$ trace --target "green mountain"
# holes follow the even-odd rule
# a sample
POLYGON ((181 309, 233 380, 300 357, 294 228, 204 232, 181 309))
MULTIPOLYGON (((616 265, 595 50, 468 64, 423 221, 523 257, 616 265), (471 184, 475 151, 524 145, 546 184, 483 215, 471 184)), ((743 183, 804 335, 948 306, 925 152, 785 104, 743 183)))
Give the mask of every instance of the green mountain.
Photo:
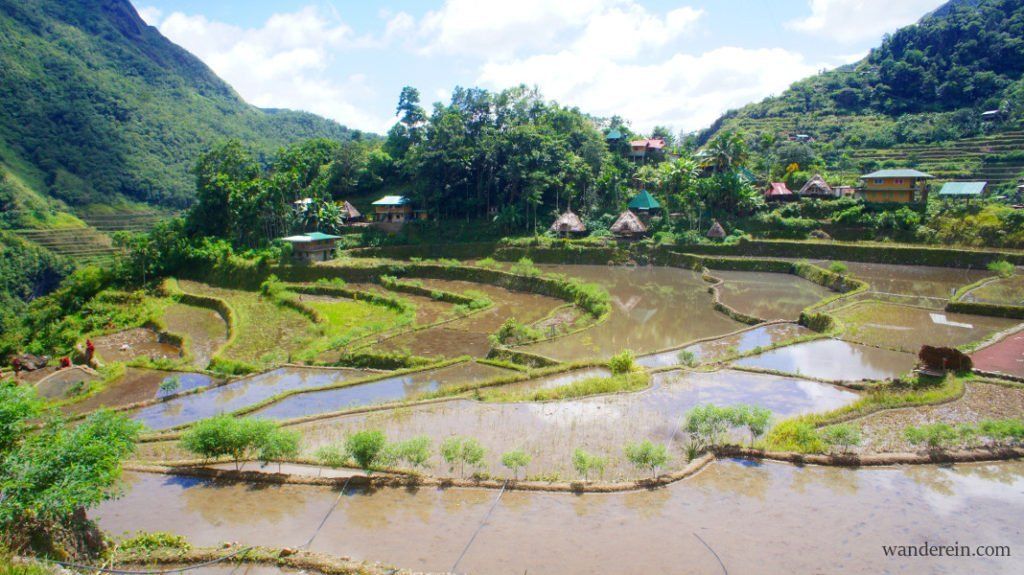
POLYGON ((167 39, 140 18, 129 0, 0 0, 0 209, 5 212, 0 223, 12 228, 38 224, 67 207, 85 212, 88 205, 140 202, 176 208, 187 205, 193 196, 194 178, 189 173, 199 154, 218 141, 238 137, 261 153, 270 153, 282 145, 304 138, 321 137, 343 140, 362 136, 332 121, 308 113, 259 109, 250 105, 196 57, 167 39))
POLYGON ((861 61, 796 82, 781 95, 727 113, 699 136, 702 144, 722 130, 743 130, 762 154, 773 154, 784 141, 789 149, 774 155, 804 158, 810 153, 831 170, 852 172, 893 164, 918 166, 946 179, 981 177, 998 184, 1012 182, 1024 168, 1024 158, 1019 151, 1024 140, 1024 4, 1019 0, 952 0, 912 25, 889 35, 861 61), (790 140, 806 141, 806 151, 794 154, 795 145, 790 140), (983 111, 1000 110, 999 114, 983 116, 983 111))

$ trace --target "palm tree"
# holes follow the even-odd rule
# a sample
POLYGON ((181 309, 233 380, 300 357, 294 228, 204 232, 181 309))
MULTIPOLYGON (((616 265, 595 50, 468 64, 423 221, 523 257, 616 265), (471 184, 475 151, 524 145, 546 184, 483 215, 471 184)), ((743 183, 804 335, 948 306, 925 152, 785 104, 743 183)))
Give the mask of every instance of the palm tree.
POLYGON ((710 168, 717 173, 725 173, 745 165, 749 158, 749 150, 741 133, 730 131, 717 135, 708 145, 706 149, 706 156, 703 165, 710 168))

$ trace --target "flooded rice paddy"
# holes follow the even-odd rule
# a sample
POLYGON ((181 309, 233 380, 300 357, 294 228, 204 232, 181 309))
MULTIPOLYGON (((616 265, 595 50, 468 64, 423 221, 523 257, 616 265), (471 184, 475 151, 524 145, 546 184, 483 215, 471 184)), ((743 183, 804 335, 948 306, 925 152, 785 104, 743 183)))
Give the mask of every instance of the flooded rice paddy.
POLYGON ((195 394, 170 399, 164 402, 135 411, 132 417, 154 430, 162 430, 193 422, 223 413, 229 413, 266 400, 285 391, 324 386, 347 380, 367 376, 366 372, 359 370, 342 370, 310 369, 286 367, 243 378, 230 383, 195 394))
MULTIPOLYGON (((495 509, 457 567, 458 572, 507 574, 618 573, 719 573, 724 571, 709 546, 730 573, 918 573, 923 572, 1020 573, 1024 568, 1019 553, 1004 558, 887 558, 881 545, 955 544, 1019 546, 1019 520, 1024 512, 1024 463, 1006 463, 851 470, 723 460, 690 479, 662 489, 615 494, 555 494, 507 491, 495 505, 496 491, 468 489, 388 489, 377 491, 349 490, 314 541, 310 550, 387 563, 410 569, 439 572, 451 569, 493 504, 495 509)), ((182 533, 195 545, 216 546, 225 541, 293 548, 307 541, 336 499, 337 491, 328 487, 251 485, 147 474, 129 474, 125 497, 103 504, 94 514, 102 528, 116 535, 150 530, 182 533)))
POLYGON ((62 400, 84 392, 90 383, 102 379, 100 375, 92 371, 81 367, 76 366, 54 371, 34 384, 35 389, 40 397, 52 400, 62 400))
POLYGON ((135 368, 126 368, 124 375, 108 384, 103 390, 78 402, 65 406, 64 410, 69 413, 85 413, 104 407, 119 407, 151 400, 171 394, 184 392, 195 388, 213 385, 217 381, 212 377, 204 374, 190 373, 181 373, 135 368), (172 379, 178 381, 176 390, 160 391, 161 384, 172 379))
POLYGON ((205 368, 213 356, 227 340, 227 326, 224 320, 216 311, 200 307, 176 303, 169 305, 164 314, 164 321, 169 332, 188 336, 188 351, 191 355, 195 366, 199 368, 205 368))
POLYGON ((896 377, 908 373, 915 365, 918 359, 912 354, 866 346, 833 339, 821 339, 778 348, 761 354, 741 359, 735 362, 736 366, 752 367, 835 381, 879 380, 896 377))
POLYGON ((1016 275, 1009 278, 1005 278, 986 283, 969 291, 964 297, 964 301, 1005 305, 1024 305, 1024 276, 1016 275))
MULTIPOLYGON (((814 333, 799 325, 792 323, 781 323, 760 326, 734 334, 688 346, 684 349, 693 355, 694 360, 704 363, 712 362, 720 358, 749 352, 757 348, 765 347, 814 333)), ((636 360, 641 365, 651 368, 667 367, 681 364, 680 354, 681 350, 677 349, 641 357, 636 360)))
POLYGON ((612 310, 608 320, 601 324, 574 334, 546 342, 524 346, 522 350, 566 361, 588 358, 606 358, 625 349, 630 349, 639 354, 651 353, 706 337, 725 334, 736 331, 745 326, 714 310, 707 284, 697 272, 675 268, 659 267, 640 267, 636 268, 581 265, 542 265, 543 271, 560 273, 603 285, 611 295, 612 310))
MULTIPOLYGON (((437 445, 450 434, 477 438, 488 451, 485 471, 499 475, 504 472, 500 460, 501 454, 512 449, 524 449, 534 457, 527 474, 556 474, 564 478, 574 477, 570 458, 577 446, 609 457, 608 477, 634 477, 635 473, 623 459, 622 450, 625 443, 647 439, 674 444, 672 468, 681 467, 683 436, 680 430, 682 419, 689 409, 704 403, 727 405, 749 403, 768 407, 779 417, 836 408, 856 400, 858 395, 836 387, 802 379, 725 370, 713 373, 669 372, 654 375, 651 389, 639 392, 542 403, 487 403, 463 399, 325 419, 295 426, 303 432, 306 450, 312 453, 320 445, 341 441, 347 434, 364 429, 381 429, 394 441, 427 434, 437 445)), ((451 475, 446 466, 437 457, 431 472, 441 475, 451 475)))
POLYGON ((832 314, 844 324, 843 338, 857 342, 883 346, 915 353, 925 344, 936 346, 957 346, 980 340, 1012 327, 1018 323, 1009 319, 945 312, 887 303, 863 302, 836 311, 832 314))
MULTIPOLYGON (((982 269, 964 269, 922 266, 916 266, 854 262, 844 262, 850 275, 867 283, 872 291, 910 296, 930 297, 948 299, 959 288, 992 275, 992 273, 982 269)), ((829 261, 816 261, 817 266, 828 267, 829 261)))
POLYGON ((833 294, 830 290, 793 274, 757 272, 711 270, 711 275, 724 280, 717 288, 721 302, 744 314, 767 320, 787 319, 796 321, 803 309, 833 294))
POLYGON ((160 341, 160 336, 155 331, 145 328, 136 328, 98 337, 93 339, 97 356, 106 362, 127 362, 140 357, 156 359, 174 359, 181 356, 181 350, 176 346, 160 341))
POLYGON ((438 369, 407 374, 349 387, 292 395, 253 413, 255 417, 284 420, 376 404, 407 399, 448 387, 475 382, 513 373, 509 370, 470 361, 438 369))

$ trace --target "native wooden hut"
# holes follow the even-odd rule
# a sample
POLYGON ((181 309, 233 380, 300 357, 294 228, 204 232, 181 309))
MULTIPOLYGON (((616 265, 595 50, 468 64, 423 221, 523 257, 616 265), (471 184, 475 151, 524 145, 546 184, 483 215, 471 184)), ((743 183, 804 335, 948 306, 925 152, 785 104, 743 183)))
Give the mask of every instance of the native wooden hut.
POLYGON ((772 182, 766 190, 764 194, 765 201, 789 201, 795 199, 794 193, 790 190, 784 182, 772 182))
POLYGON ((833 198, 838 197, 832 187, 827 184, 820 174, 816 174, 802 187, 798 193, 800 197, 819 198, 833 198))
POLYGON ((719 222, 715 220, 705 236, 711 239, 724 239, 727 235, 724 229, 719 222))
POLYGON ((642 237, 646 235, 648 230, 646 226, 637 215, 630 210, 623 211, 610 228, 611 233, 619 238, 630 239, 634 239, 642 237))
POLYGON ((586 233, 586 227, 581 218, 570 209, 557 218, 550 228, 550 230, 562 236, 577 235, 581 235, 586 233))
POLYGON ((343 218, 347 223, 362 221, 364 218, 360 212, 348 201, 343 201, 340 206, 343 218))

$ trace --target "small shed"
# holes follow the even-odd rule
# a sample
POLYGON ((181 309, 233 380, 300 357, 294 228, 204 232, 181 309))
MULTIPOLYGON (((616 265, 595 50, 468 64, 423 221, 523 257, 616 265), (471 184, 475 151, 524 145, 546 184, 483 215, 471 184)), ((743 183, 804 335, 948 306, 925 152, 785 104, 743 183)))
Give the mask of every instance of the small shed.
POLYGON ((635 213, 629 210, 622 212, 610 228, 611 233, 619 238, 632 239, 642 237, 647 234, 648 228, 635 213))
POLYGON ((969 200, 972 198, 978 198, 982 196, 988 183, 980 180, 971 182, 948 182, 944 184, 939 193, 940 198, 965 198, 969 200))
POLYGON ((724 229, 719 222, 715 220, 705 236, 711 239, 724 239, 727 235, 724 229))
POLYGON ((800 197, 833 198, 838 197, 832 187, 827 184, 823 177, 819 174, 815 174, 799 191, 800 197))
POLYGON ((767 201, 788 201, 794 199, 795 195, 788 188, 784 182, 772 182, 765 191, 764 196, 767 201))
POLYGON ((550 228, 551 231, 563 236, 570 235, 578 235, 586 233, 586 227, 580 217, 569 209, 557 218, 550 228))
POLYGON ((628 209, 636 213, 644 216, 648 216, 655 212, 659 211, 661 208, 660 202, 650 194, 647 190, 642 190, 629 201, 628 205, 628 209))
POLYGON ((312 262, 327 261, 333 259, 339 236, 315 232, 281 238, 293 246, 293 258, 303 262, 312 262))

